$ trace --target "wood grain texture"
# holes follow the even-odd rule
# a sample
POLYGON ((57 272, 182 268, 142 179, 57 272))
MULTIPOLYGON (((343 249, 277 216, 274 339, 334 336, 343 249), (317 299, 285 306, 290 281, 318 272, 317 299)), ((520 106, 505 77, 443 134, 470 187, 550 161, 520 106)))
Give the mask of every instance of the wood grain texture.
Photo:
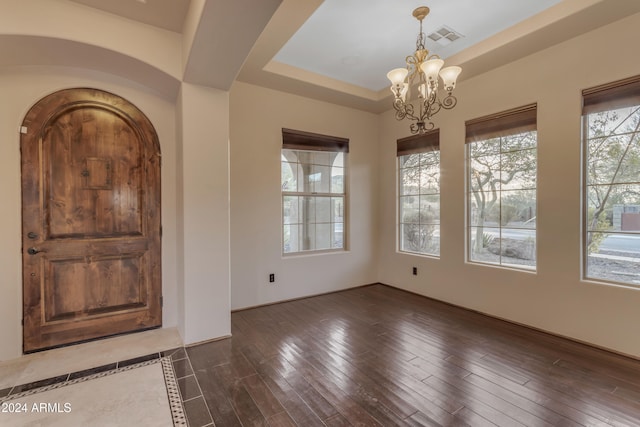
POLYGON ((26 132, 21 135, 22 179, 24 352, 27 352, 161 325, 161 275, 160 146, 155 130, 146 116, 129 102, 113 94, 95 89, 78 88, 59 91, 44 98, 31 108, 22 123, 26 132))
POLYGON ((383 426, 640 426, 640 362, 598 349, 499 320, 382 285, 374 285, 361 288, 232 313, 232 338, 199 345, 186 349, 216 425, 383 426))

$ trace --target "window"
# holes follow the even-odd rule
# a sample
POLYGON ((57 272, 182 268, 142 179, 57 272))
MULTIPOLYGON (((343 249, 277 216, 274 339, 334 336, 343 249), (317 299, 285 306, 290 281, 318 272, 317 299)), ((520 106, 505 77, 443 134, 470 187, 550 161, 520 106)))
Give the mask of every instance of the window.
POLYGON ((400 251, 435 256, 440 256, 440 168, 439 129, 425 134, 401 139, 397 141, 399 196, 399 227, 398 231, 400 251))
POLYGON ((636 286, 640 286, 640 76, 583 91, 583 178, 584 182, 583 205, 583 274, 584 278, 636 286))
POLYGON ((346 158, 348 151, 348 139, 332 137, 287 129, 283 129, 283 144, 281 158, 282 166, 281 173, 283 225, 283 254, 317 251, 344 250, 345 246, 346 227, 345 222, 346 173, 347 167, 346 158))
POLYGON ((536 189, 537 159, 536 104, 469 121, 466 125, 467 163, 467 219, 468 261, 532 270, 536 269, 536 189))

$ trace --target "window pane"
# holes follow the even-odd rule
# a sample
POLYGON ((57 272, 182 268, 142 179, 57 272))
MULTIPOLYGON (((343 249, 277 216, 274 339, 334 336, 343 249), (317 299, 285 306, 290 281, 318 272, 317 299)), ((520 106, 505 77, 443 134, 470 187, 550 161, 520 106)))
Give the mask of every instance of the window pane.
POLYGON ((439 149, 434 149, 434 150, 423 153, 420 154, 420 163, 422 166, 431 165, 438 165, 439 167, 440 159, 440 153, 439 149))
POLYGON ((440 195, 421 195, 420 198, 420 224, 440 224, 440 195))
POLYGON ((504 152, 522 150, 527 149, 531 149, 536 147, 537 136, 537 132, 527 132, 519 134, 507 136, 503 137, 501 143, 501 151, 504 152))
POLYGON ((640 285, 640 234, 612 233, 604 233, 595 232, 587 234, 587 242, 590 248, 587 256, 586 265, 586 272, 585 277, 590 278, 631 284, 634 285, 640 285))
POLYGON ((522 151, 514 151, 502 154, 501 159, 500 177, 501 181, 501 190, 511 189, 536 188, 536 175, 537 171, 536 164, 536 150, 524 150, 522 151))
POLYGON ((298 164, 296 164, 297 176, 297 190, 295 191, 301 192, 305 192, 306 190, 305 186, 306 186, 307 181, 306 176, 307 173, 308 175, 308 165, 298 164))
POLYGON ((297 225, 283 225, 283 253, 299 252, 299 232, 298 234, 299 226, 297 225))
POLYGON ((420 168, 420 186, 419 190, 420 194, 436 194, 440 192, 440 168, 439 164, 429 164, 431 165, 426 165, 420 168))
POLYGON ((640 204, 640 184, 617 184, 613 185, 601 185, 589 187, 587 193, 587 231, 596 230, 618 230, 627 231, 622 229, 622 217, 623 213, 633 213, 640 204))
POLYGON ((331 208, 333 216, 333 222, 344 222, 344 197, 332 197, 331 200, 332 206, 331 208))
POLYGON ((325 223, 327 224, 316 224, 316 243, 315 250, 323 250, 330 249, 332 245, 331 244, 331 224, 325 223))
POLYGON ((613 259, 610 256, 597 254, 592 254, 587 257, 587 267, 586 276, 587 278, 611 281, 615 282, 628 283, 634 285, 640 285, 640 273, 636 272, 640 270, 640 258, 634 257, 620 257, 613 259))
POLYGON ((285 196, 283 199, 283 224, 294 224, 298 223, 298 213, 299 209, 298 204, 298 197, 294 196, 285 196))
POLYGON ((424 227, 428 238, 426 244, 425 253, 436 255, 440 255, 440 225, 425 225, 424 227))
POLYGON ((400 198, 400 223, 413 223, 417 224, 420 222, 419 209, 419 196, 406 196, 400 198))
POLYGON ((405 224, 401 224, 400 229, 401 236, 400 243, 400 250, 411 252, 432 254, 439 255, 439 227, 435 225, 405 224))
POLYGON ((400 195, 410 195, 419 193, 420 183, 420 167, 413 167, 413 168, 400 169, 400 195))
POLYGON ((401 156, 399 158, 400 164, 400 168, 418 167, 420 164, 421 158, 421 154, 415 153, 416 154, 412 154, 401 156))
POLYGON ((297 173, 293 173, 295 169, 297 172, 297 166, 294 162, 293 167, 287 162, 283 161, 281 165, 281 185, 283 191, 296 191, 297 187, 297 173))
POLYGON ((522 267, 535 267, 536 263, 536 234, 534 230, 502 228, 499 241, 501 260, 502 265, 522 267))
POLYGON ((470 260, 473 261, 500 264, 500 228, 478 227, 470 227, 469 234, 470 239, 469 254, 470 260))
MULTIPOLYGON (((331 222, 331 198, 327 197, 315 197, 316 219, 316 223, 327 223, 331 222)), ((329 239, 329 233, 327 229, 326 238, 329 239)))
POLYGON ((310 173, 308 177, 310 191, 318 193, 329 193, 330 183, 330 166, 324 166, 312 165, 310 173))
POLYGON ((343 235, 344 225, 342 222, 332 224, 332 248, 344 248, 344 239, 343 235))
POLYGON ((300 197, 299 204, 299 222, 307 224, 314 223, 316 222, 315 209, 315 204, 316 198, 309 196, 307 197, 300 197))
POLYGON ((300 226, 300 250, 314 250, 316 242, 316 229, 315 224, 312 223, 308 224, 304 224, 300 226))
POLYGON ((500 138, 494 138, 483 141, 479 141, 469 144, 470 151, 470 155, 473 157, 483 156, 491 154, 496 154, 500 152, 501 147, 500 142, 500 138))
POLYGON ((491 191, 500 189, 500 156, 498 153, 497 155, 493 155, 471 158, 470 167, 470 187, 472 191, 491 191))
POLYGON ((296 154, 299 163, 310 164, 312 164, 312 154, 314 153, 307 151, 295 150, 291 150, 292 152, 296 154))
POLYGON ((637 106, 636 106, 590 114, 587 118, 587 137, 590 138, 598 137, 615 134, 625 133, 628 125, 640 115, 640 111, 637 106))
POLYGON ((494 209, 494 207, 498 201, 498 195, 496 191, 488 195, 481 192, 474 192, 469 194, 470 225, 475 226, 496 226, 499 218, 497 214, 499 206, 494 209))
POLYGON ((344 193, 344 169, 341 167, 332 167, 331 172, 331 193, 344 193))
POLYGON ((326 152, 312 152, 311 154, 311 158, 310 162, 315 165, 320 165, 329 166, 331 165, 330 160, 330 154, 332 153, 326 152))
POLYGON ((536 190, 515 190, 511 191, 501 191, 500 216, 500 224, 502 227, 536 229, 536 190))

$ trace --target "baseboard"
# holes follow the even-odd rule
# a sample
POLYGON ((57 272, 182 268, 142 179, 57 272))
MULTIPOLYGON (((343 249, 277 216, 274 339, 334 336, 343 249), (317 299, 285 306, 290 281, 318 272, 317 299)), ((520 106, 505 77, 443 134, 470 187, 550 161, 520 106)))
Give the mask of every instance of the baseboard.
POLYGON ((229 335, 225 335, 218 337, 210 339, 200 341, 188 344, 185 344, 184 347, 187 348, 199 345, 218 341, 230 338, 233 336, 230 333, 229 335))
POLYGON ((258 308, 268 306, 306 299, 336 293, 380 284, 382 283, 372 283, 363 285, 359 285, 347 288, 315 294, 282 300, 261 304, 231 310, 231 313, 239 312, 258 308))

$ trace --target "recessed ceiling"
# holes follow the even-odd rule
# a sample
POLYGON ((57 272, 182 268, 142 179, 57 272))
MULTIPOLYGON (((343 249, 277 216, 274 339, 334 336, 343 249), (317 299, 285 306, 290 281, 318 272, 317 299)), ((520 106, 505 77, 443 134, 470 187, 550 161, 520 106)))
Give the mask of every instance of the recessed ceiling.
POLYGON ((71 0, 71 1, 95 8, 130 19, 150 25, 176 32, 182 32, 184 21, 191 0, 71 0))
POLYGON ((444 59, 457 53, 562 1, 560 0, 422 0, 400 1, 378 0, 325 0, 275 57, 276 61, 369 89, 377 91, 389 85, 385 75, 391 69, 405 66, 404 59, 415 50, 416 37, 419 31, 419 21, 412 16, 412 11, 417 7, 425 5, 430 8, 430 14, 423 20, 423 32, 427 35, 446 27, 462 36, 445 46, 428 38, 426 45, 428 50, 444 59))
MULTIPOLYGON (((216 33, 202 38, 199 53, 209 57, 208 62, 221 65, 231 52, 246 56, 247 49, 239 32, 255 30, 259 36, 249 54, 238 62, 242 68, 231 79, 368 111, 379 112, 389 109, 390 94, 385 74, 391 69, 405 66, 405 57, 413 53, 420 25, 411 12, 418 6, 426 5, 432 10, 424 20, 423 31, 427 37, 435 31, 447 36, 448 29, 456 34, 444 42, 427 39, 426 44, 429 50, 447 60, 446 65, 460 65, 463 69, 459 82, 468 79, 635 13, 640 13, 640 0, 303 0, 269 0, 278 7, 274 14, 270 4, 266 27, 255 25, 252 21, 256 7, 263 4, 265 0, 198 0, 213 11, 210 17, 199 22, 202 34, 216 33), (235 12, 225 16, 231 4, 235 12)), ((61 0, 92 7, 149 25, 181 33, 191 0, 79 0, 61 0)), ((208 76, 219 71, 216 67, 197 66, 208 76)))

